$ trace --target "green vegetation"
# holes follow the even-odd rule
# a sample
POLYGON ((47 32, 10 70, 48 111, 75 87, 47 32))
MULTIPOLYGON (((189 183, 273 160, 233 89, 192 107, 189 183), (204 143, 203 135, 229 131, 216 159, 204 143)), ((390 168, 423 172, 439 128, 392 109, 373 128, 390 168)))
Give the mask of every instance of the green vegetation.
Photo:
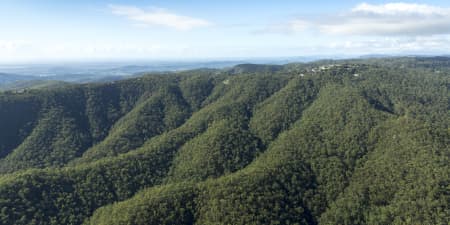
POLYGON ((26 90, 41 89, 51 89, 70 85, 70 83, 61 81, 51 80, 21 80, 23 81, 18 81, 8 84, 4 84, 0 85, 0 91, 12 91, 21 92, 26 90))
POLYGON ((22 93, 4 92, 0 97, 0 224, 277 224, 432 224, 447 225, 450 220, 450 58, 398 58, 315 62, 308 64, 291 64, 283 66, 242 65, 226 70, 196 70, 159 75, 153 74, 127 80, 101 84, 74 85, 48 89, 29 90, 22 93))

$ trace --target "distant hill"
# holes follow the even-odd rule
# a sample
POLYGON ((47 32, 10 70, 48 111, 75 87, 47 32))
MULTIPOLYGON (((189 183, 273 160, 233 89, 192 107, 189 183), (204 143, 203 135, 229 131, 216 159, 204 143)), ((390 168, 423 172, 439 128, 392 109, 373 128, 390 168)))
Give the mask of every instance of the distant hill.
POLYGON ((450 59, 439 57, 401 57, 393 58, 330 60, 282 65, 243 64, 223 69, 203 69, 145 74, 131 78, 100 83, 70 84, 46 81, 24 84, 26 91, 0 92, 0 224, 108 224, 300 224, 304 225, 329 224, 389 225, 394 224, 430 224, 447 225, 450 220, 449 192, 450 188, 450 59))
POLYGON ((13 83, 13 82, 26 80, 35 79, 35 77, 31 76, 22 75, 12 74, 4 73, 0 73, 0 84, 4 84, 13 83))
POLYGON ((10 83, 4 84, 0 86, 0 90, 7 91, 15 90, 36 89, 46 89, 60 87, 67 85, 71 84, 70 83, 61 81, 47 80, 19 80, 21 81, 17 81, 10 83))
POLYGON ((228 73, 229 72, 233 74, 252 73, 274 73, 283 69, 284 67, 280 65, 270 65, 252 64, 240 64, 228 69, 228 73))

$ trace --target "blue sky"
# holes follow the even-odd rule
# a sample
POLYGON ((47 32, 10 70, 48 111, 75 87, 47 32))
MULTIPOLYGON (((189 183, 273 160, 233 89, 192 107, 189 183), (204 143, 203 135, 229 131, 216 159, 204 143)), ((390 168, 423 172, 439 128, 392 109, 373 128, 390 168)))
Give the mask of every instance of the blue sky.
POLYGON ((323 55, 406 54, 450 54, 450 1, 328 1, 324 0, 308 1, 266 1, 262 0, 200 1, 107 1, 81 0, 77 1, 39 0, 0 0, 0 62, 19 62, 65 60, 100 60, 133 59, 163 60, 170 59, 219 59, 257 57, 273 57, 323 55))

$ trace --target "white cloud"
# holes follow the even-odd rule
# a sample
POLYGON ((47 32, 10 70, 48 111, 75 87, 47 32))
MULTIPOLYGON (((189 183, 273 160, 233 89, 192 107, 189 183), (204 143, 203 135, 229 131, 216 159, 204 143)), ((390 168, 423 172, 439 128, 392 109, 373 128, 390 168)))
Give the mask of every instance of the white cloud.
POLYGON ((400 37, 392 37, 378 38, 366 40, 353 40, 329 43, 328 45, 322 47, 325 51, 329 51, 333 52, 335 50, 347 53, 356 54, 428 54, 442 54, 450 52, 450 36, 423 36, 421 37, 412 37, 408 38, 400 37))
POLYGON ((190 30, 196 28, 210 26, 211 24, 210 22, 205 20, 186 16, 176 14, 160 8, 155 8, 148 10, 144 10, 140 8, 132 6, 116 5, 110 5, 109 7, 115 15, 123 16, 132 21, 135 22, 135 26, 141 27, 152 26, 163 26, 171 28, 178 30, 185 31, 190 30))
POLYGON ((379 15, 391 15, 389 16, 398 15, 403 15, 407 14, 418 15, 424 15, 429 16, 436 15, 440 15, 447 16, 449 10, 444 8, 423 4, 404 3, 391 3, 376 5, 366 3, 362 3, 354 7, 351 11, 355 13, 371 13, 379 15))
POLYGON ((344 13, 328 16, 324 16, 320 19, 304 20, 295 19, 288 22, 290 32, 300 32, 309 29, 318 31, 325 34, 350 35, 375 36, 420 36, 450 34, 450 8, 446 8, 424 4, 402 3, 397 3, 377 4, 362 3, 355 6, 344 13), (296 23, 301 20, 300 28, 291 25, 296 23))

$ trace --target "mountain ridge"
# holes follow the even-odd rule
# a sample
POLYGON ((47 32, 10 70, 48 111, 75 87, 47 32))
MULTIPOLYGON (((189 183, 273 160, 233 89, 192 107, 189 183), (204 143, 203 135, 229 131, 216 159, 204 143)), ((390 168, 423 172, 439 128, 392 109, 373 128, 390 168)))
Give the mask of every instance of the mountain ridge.
POLYGON ((32 90, 22 93, 0 93, 0 123, 8 125, 0 129, 1 158, 0 165, 0 224, 383 224, 445 224, 450 215, 448 206, 449 168, 449 85, 450 60, 427 58, 381 58, 381 59, 329 61, 272 66, 247 64, 224 70, 193 70, 159 75, 155 74, 102 84, 85 84, 46 90, 32 90))

